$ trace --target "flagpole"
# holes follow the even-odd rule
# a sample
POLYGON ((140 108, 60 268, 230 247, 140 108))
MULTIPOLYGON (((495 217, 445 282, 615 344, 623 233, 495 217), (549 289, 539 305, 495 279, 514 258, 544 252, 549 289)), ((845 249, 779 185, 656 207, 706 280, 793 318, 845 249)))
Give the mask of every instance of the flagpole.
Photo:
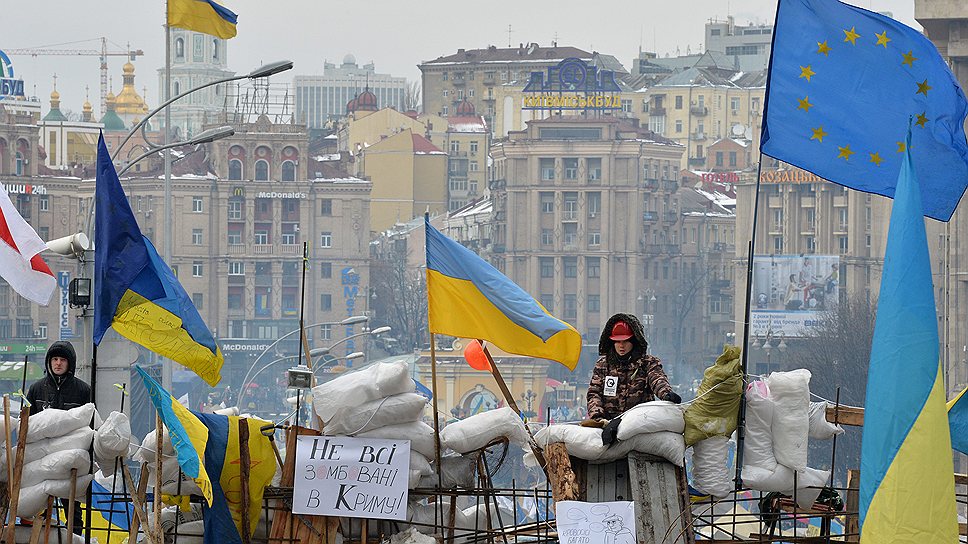
MULTIPOLYGON (((164 208, 165 212, 164 221, 164 261, 170 268, 172 265, 172 250, 173 246, 172 237, 172 189, 171 170, 172 166, 170 149, 165 149, 164 154, 164 208)), ((169 101, 171 94, 171 42, 170 25, 168 24, 169 2, 166 0, 165 25, 165 69, 164 100, 169 101)), ((164 122, 164 143, 166 147, 171 141, 171 108, 166 106, 164 122)), ((163 387, 170 391, 172 387, 172 371, 170 363, 166 366, 162 360, 162 381, 163 387)))
POLYGON ((760 190, 762 166, 764 155, 760 151, 755 183, 751 233, 748 248, 746 278, 746 296, 744 316, 743 347, 741 354, 741 369, 743 377, 744 387, 741 393, 737 429, 737 443, 735 456, 736 462, 735 488, 739 490, 743 487, 742 481, 743 450, 745 439, 745 417, 746 413, 745 390, 745 384, 748 380, 748 351, 750 333, 752 289, 754 254, 756 237, 756 227, 758 216, 758 209, 760 190))

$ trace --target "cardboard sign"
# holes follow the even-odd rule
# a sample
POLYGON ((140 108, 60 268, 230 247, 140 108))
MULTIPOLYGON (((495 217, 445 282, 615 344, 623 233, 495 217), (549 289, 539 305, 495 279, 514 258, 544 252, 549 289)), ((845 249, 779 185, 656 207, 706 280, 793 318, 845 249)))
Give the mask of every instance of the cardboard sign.
POLYGON ((593 503, 577 501, 562 501, 555 504, 557 529, 560 544, 636 544, 634 506, 632 502, 624 501, 593 503))
POLYGON ((345 437, 341 436, 301 436, 297 438, 295 479, 292 511, 297 514, 320 515, 406 521, 409 473, 410 441, 345 437))

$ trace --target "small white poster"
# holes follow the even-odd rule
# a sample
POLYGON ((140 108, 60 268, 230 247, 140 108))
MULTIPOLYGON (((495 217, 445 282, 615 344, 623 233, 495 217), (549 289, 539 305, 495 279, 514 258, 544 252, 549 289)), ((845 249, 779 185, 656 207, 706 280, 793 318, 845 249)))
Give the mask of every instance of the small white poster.
POLYGON ((560 544, 636 544, 634 505, 629 501, 623 501, 592 503, 577 501, 561 501, 556 504, 556 523, 560 544))
POLYGON ((409 475, 410 441, 345 437, 341 436, 297 436, 296 465, 292 511, 297 514, 321 515, 406 521, 409 475))

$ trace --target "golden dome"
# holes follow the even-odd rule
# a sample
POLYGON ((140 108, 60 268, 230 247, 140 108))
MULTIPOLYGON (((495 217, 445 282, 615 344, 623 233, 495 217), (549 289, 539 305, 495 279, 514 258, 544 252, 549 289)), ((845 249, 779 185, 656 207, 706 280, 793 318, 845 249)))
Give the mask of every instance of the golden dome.
POLYGON ((92 107, 91 103, 87 100, 86 99, 82 107, 83 112, 90 112, 92 111, 92 107))
POLYGON ((124 66, 123 67, 123 71, 124 75, 133 75, 135 70, 134 65, 130 62, 126 62, 124 66))
POLYGON ((50 97, 51 100, 58 100, 60 99, 60 95, 58 91, 57 92, 56 89, 51 92, 50 97))
POLYGON ((134 65, 128 61, 123 68, 123 85, 122 89, 116 97, 116 110, 118 114, 143 114, 145 110, 146 105, 143 99, 136 90, 134 84, 134 65))

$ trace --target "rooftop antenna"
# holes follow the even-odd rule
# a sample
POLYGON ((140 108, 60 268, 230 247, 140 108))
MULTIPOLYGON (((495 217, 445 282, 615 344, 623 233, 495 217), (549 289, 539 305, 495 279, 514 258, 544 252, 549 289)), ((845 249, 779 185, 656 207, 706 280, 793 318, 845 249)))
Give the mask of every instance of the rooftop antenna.
POLYGON ((643 35, 643 25, 640 24, 640 32, 639 49, 638 51, 639 53, 640 58, 642 53, 643 35))
POLYGON ((512 48, 511 36, 513 31, 512 30, 512 25, 510 24, 509 23, 507 32, 508 34, 508 48, 512 48))

